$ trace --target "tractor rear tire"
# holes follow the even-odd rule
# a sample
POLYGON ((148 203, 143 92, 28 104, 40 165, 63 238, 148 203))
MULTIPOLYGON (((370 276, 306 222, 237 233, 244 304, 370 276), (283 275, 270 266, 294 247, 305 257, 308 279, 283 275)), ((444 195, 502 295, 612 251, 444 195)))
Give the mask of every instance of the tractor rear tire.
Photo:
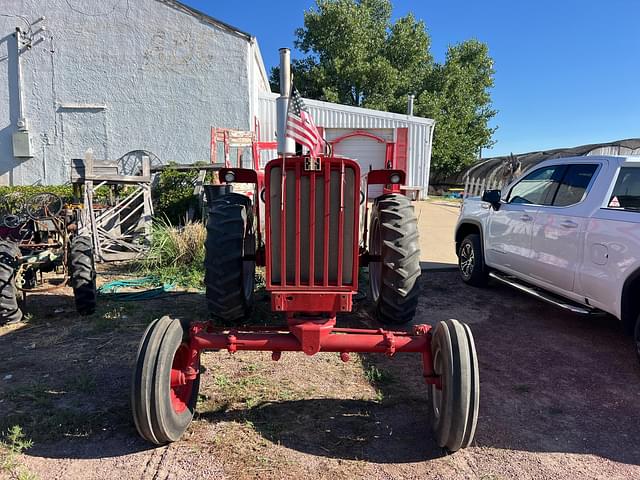
POLYGON ((256 240, 253 222, 253 212, 251 200, 243 194, 227 193, 213 200, 210 205, 207 226, 205 265, 205 276, 206 296, 210 315, 215 322, 222 325, 234 325, 239 323, 250 314, 254 301, 256 240))
POLYGON ((418 279, 421 275, 419 239, 418 227, 413 205, 406 196, 399 194, 388 194, 377 198, 373 204, 369 234, 369 254, 375 257, 379 257, 379 261, 369 261, 369 288, 371 299, 375 306, 376 316, 382 324, 405 325, 413 319, 418 305, 419 287, 418 279))
POLYGON ((191 352, 188 341, 188 336, 181 321, 166 316, 152 322, 146 330, 140 343, 132 381, 131 404, 135 426, 141 437, 153 444, 162 445, 178 440, 186 430, 191 422, 194 414, 198 396, 200 379, 199 364, 199 356, 196 361, 197 376, 181 385, 172 385, 172 369, 182 371, 191 364, 191 352))
POLYGON ((96 272, 94 263, 92 239, 88 236, 76 236, 71 239, 69 250, 69 268, 71 285, 73 289, 76 307, 77 312, 82 315, 89 315, 95 312, 97 295, 96 290, 96 272))
POLYGON ((429 396, 432 425, 438 445, 452 452, 468 447, 474 438, 477 422, 479 403, 479 374, 477 357, 472 334, 468 326, 456 320, 448 320, 438 323, 432 336, 431 347, 434 371, 441 381, 441 389, 432 384, 429 396))
POLYGON ((24 317, 18 305, 17 298, 17 292, 15 282, 15 276, 17 264, 16 260, 20 253, 18 246, 13 242, 6 240, 0 240, 0 326, 19 322, 24 317))

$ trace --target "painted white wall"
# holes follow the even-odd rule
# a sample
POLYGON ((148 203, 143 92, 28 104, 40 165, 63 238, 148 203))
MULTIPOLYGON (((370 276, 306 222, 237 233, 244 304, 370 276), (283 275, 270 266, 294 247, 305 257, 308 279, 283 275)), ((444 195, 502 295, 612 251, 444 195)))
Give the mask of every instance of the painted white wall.
POLYGON ((209 160, 210 126, 249 130, 253 128, 250 98, 259 86, 260 68, 259 50, 251 45, 251 38, 184 12, 174 3, 161 0, 140 0, 125 2, 121 0, 47 0, 3 0, 2 13, 23 16, 31 22, 44 15, 47 19, 35 25, 33 31, 45 24, 47 30, 33 37, 45 39, 22 54, 24 82, 25 115, 29 120, 34 157, 26 160, 13 158, 11 140, 17 119, 17 96, 15 39, 13 34, 16 26, 26 27, 19 18, 0 16, 0 184, 59 184, 69 181, 71 158, 82 157, 85 149, 91 147, 96 158, 114 159, 134 149, 149 149, 165 162, 189 163, 209 160), (253 76, 248 75, 249 68, 255 71, 253 76))

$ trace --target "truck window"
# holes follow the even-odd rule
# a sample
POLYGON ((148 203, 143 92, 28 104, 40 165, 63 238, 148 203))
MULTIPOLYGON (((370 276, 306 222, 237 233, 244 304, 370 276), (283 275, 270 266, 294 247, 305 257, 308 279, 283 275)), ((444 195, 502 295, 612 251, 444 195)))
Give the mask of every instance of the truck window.
POLYGON ((611 196, 607 206, 609 208, 636 211, 640 211, 640 168, 636 167, 622 167, 619 174, 611 196))
POLYGON ((544 205, 550 205, 556 192, 563 174, 565 170, 565 166, 548 166, 534 171, 526 176, 513 186, 506 202, 510 203, 544 205))
POLYGON ((590 183, 592 178, 596 171, 598 166, 597 164, 574 164, 569 165, 561 182, 552 204, 555 206, 570 206, 581 202, 585 196, 586 190, 590 183))

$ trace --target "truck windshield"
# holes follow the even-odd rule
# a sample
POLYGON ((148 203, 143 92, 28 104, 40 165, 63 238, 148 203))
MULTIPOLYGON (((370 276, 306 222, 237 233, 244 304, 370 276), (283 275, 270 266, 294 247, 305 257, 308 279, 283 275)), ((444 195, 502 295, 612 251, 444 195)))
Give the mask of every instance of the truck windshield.
POLYGON ((640 168, 636 167, 622 167, 619 174, 614 188, 608 204, 608 208, 636 211, 640 211, 640 168))

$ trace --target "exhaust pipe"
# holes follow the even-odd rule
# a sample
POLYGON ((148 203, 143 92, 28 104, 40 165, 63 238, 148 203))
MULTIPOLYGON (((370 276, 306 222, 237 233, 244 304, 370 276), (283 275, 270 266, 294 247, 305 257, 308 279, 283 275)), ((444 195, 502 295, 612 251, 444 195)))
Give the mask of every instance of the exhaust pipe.
POLYGON ((290 51, 287 47, 279 49, 280 55, 280 96, 276 99, 277 115, 277 143, 278 155, 282 156, 295 154, 295 143, 293 139, 285 137, 288 103, 291 91, 291 79, 290 56, 290 51))
POLYGON ((412 116, 413 116, 414 104, 415 95, 413 94, 409 94, 408 96, 407 111, 407 115, 412 116))

